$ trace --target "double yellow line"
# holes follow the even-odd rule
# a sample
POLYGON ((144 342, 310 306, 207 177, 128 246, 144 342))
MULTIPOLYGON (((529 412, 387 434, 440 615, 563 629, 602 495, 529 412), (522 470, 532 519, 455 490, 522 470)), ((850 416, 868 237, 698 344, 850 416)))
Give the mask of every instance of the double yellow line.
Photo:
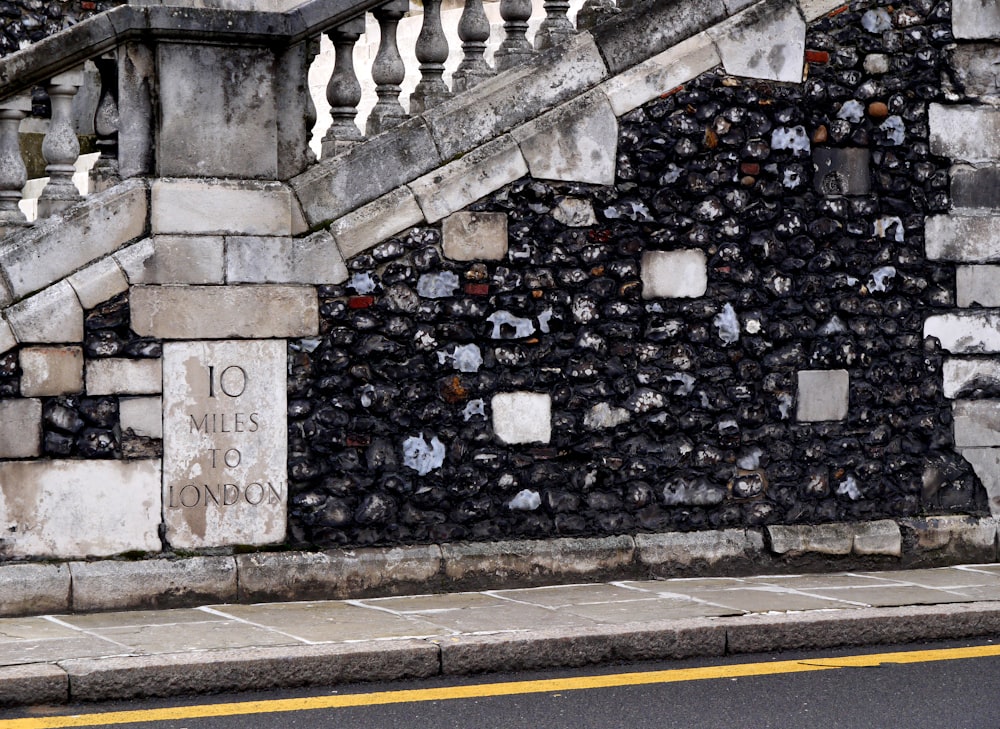
POLYGON ((0 720, 0 729, 50 729, 180 720, 215 717, 369 706, 405 703, 544 693, 715 679, 724 679, 864 667, 874 667, 885 664, 907 664, 1000 656, 1000 644, 958 648, 869 654, 799 660, 763 662, 539 680, 477 684, 447 687, 216 704, 47 717, 0 720))

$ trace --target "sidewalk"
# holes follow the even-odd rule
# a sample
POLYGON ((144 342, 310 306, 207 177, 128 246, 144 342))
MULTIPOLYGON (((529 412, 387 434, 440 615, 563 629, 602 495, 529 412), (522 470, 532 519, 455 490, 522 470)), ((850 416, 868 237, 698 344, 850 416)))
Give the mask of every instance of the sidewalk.
POLYGON ((1000 635, 1000 565, 970 565, 921 570, 788 576, 634 581, 357 600, 210 606, 191 609, 44 616, 0 619, 0 705, 47 703, 261 689, 638 660, 1000 635))

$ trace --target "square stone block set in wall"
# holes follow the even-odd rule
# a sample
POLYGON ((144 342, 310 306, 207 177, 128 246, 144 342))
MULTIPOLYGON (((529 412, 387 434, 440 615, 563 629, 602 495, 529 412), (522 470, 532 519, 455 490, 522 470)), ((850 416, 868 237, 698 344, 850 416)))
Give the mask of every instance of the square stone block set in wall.
MULTIPOLYGON (((507 535, 551 536, 556 534, 719 526, 744 520, 863 518, 881 513, 880 494, 895 502, 889 513, 910 514, 920 506, 912 484, 926 478, 927 469, 913 457, 896 459, 908 485, 899 494, 883 494, 882 471, 871 465, 893 453, 873 443, 868 463, 835 458, 837 467, 826 466, 825 446, 809 457, 818 465, 808 474, 769 467, 773 455, 748 446, 761 437, 759 417, 745 410, 742 390, 725 394, 709 381, 700 383, 704 363, 694 357, 695 368, 679 364, 715 337, 715 370, 720 382, 729 379, 724 362, 737 363, 729 354, 737 351, 751 364, 764 354, 755 335, 778 323, 759 311, 758 301, 736 299, 732 285, 740 283, 739 258, 726 259, 734 249, 700 237, 706 223, 731 224, 726 212, 751 207, 737 192, 719 185, 719 169, 703 166, 687 171, 672 162, 663 169, 663 151, 641 147, 642 125, 648 120, 677 119, 664 129, 672 137, 677 159, 695 159, 704 166, 704 154, 717 154, 712 164, 730 164, 723 155, 746 144, 743 163, 738 161, 739 185, 760 192, 766 201, 807 188, 809 144, 818 144, 818 124, 808 135, 799 114, 782 111, 797 102, 782 83, 802 81, 802 56, 807 46, 802 12, 811 20, 834 8, 832 4, 761 3, 657 56, 607 79, 575 100, 562 94, 588 88, 610 74, 588 36, 574 42, 547 72, 567 82, 554 98, 541 92, 547 76, 531 69, 521 81, 539 84, 526 92, 523 83, 488 89, 415 123, 356 148, 335 167, 320 164, 286 186, 275 184, 155 180, 148 191, 142 182, 127 183, 70 216, 70 235, 94 223, 94 233, 42 264, 36 251, 56 248, 65 227, 43 224, 1 254, 11 299, 20 300, 6 311, 8 348, 19 342, 19 361, 22 365, 33 356, 65 365, 58 378, 27 376, 35 398, 58 398, 80 393, 79 346, 46 346, 83 340, 83 312, 127 291, 133 333, 154 339, 306 338, 293 342, 290 360, 291 476, 293 540, 318 543, 495 538, 507 535), (666 373, 636 373, 636 381, 618 402, 588 382, 610 373, 586 358, 635 338, 631 330, 604 332, 591 322, 633 317, 637 304, 631 294, 621 295, 621 306, 602 300, 604 283, 586 287, 588 266, 592 277, 614 281, 625 291, 642 292, 648 328, 662 329, 666 336, 642 343, 657 348, 656 360, 664 355, 661 343, 677 338, 666 373), (431 389, 431 400, 452 404, 470 426, 460 439, 440 438, 455 427, 438 421, 433 408, 422 415, 402 406, 401 392, 383 389, 385 375, 397 380, 414 363, 398 357, 392 339, 364 332, 384 331, 392 338, 394 326, 401 329, 395 336, 415 335, 430 357, 429 377, 449 373, 444 387, 431 389), (572 457, 567 470, 565 433, 584 434, 602 448, 600 433, 620 426, 624 442, 613 446, 630 466, 593 467, 572 457), (781 107, 774 116, 765 108, 769 130, 743 131, 744 119, 728 119, 721 106, 741 92, 781 107), (467 148, 468 140, 448 137, 443 122, 462 118, 473 113, 479 119, 472 132, 482 143, 496 131, 510 130, 438 170, 418 175, 467 148), (635 108, 720 63, 728 73, 772 81, 776 90, 747 83, 729 84, 733 77, 708 74, 689 91, 635 112, 635 108), (549 390, 555 368, 589 388, 582 432, 566 413, 583 405, 549 390), (551 331, 556 342, 571 341, 570 348, 585 353, 585 361, 566 360, 557 367, 525 352, 551 331), (687 185, 691 194, 682 207, 664 196, 664 203, 635 188, 645 169, 656 169, 661 186, 687 185), (572 252, 565 261, 536 260, 526 221, 551 228, 543 231, 572 252), (650 210, 661 216, 672 208, 675 219, 647 252, 626 241, 652 222, 650 210), (650 429, 678 449, 674 465, 666 465, 674 455, 642 463, 654 442, 626 440, 633 428, 650 429), (656 419, 675 397, 699 399, 704 413, 685 424, 656 419), (438 494, 442 465, 463 463, 470 454, 483 473, 456 472, 459 491, 451 498, 438 494), (616 264, 606 253, 585 250, 589 244, 609 243, 635 259, 633 265, 609 276, 594 271, 616 264), (514 470, 503 474, 489 464, 498 458, 488 447, 478 452, 467 450, 491 429, 514 470), (455 317, 451 332, 413 330, 405 315, 428 316, 438 326, 440 312, 455 317), (388 449, 377 418, 364 415, 366 409, 380 418, 398 408, 399 425, 412 431, 389 439, 388 449), (122 247, 144 233, 127 227, 151 195, 151 238, 122 247), (746 56, 745 48, 772 44, 780 38, 780 52, 772 53, 767 67, 760 66, 759 55, 746 56), (513 110, 530 115, 561 102, 567 102, 535 121, 519 124, 501 116, 513 110), (679 462, 695 470, 653 490, 644 480, 658 481, 679 462), (485 336, 458 334, 463 320, 489 320, 485 336), (439 257, 437 230, 419 227, 402 239, 383 240, 410 227, 443 221, 439 257), (485 494, 479 481, 493 470, 502 493, 485 494), (344 173, 352 168, 373 168, 384 173, 366 178, 344 173), (565 305, 546 277, 555 276, 567 291, 565 305), (552 184, 515 183, 527 174, 537 179, 566 181, 552 184), (357 337, 365 350, 338 360, 357 337), (475 297, 499 296, 486 311, 475 303, 475 297), (474 210, 461 210, 499 188, 500 192, 474 210), (304 238, 300 234, 331 219, 330 228, 304 238), (504 105, 515 88, 529 103, 504 105), (470 388, 491 394, 488 416, 485 401, 469 394, 470 388), (500 380, 473 376, 484 363, 500 380), (708 431, 720 442, 696 447, 708 431), (337 379, 336 371, 348 367, 352 380, 337 379), (721 105, 702 119, 697 108, 721 105), (484 100, 496 116, 482 120, 484 100), (697 110, 679 115, 679 100, 697 110), (701 321, 686 331, 683 317, 701 321), (519 448, 549 442, 556 448, 519 448), (523 276, 523 293, 510 281, 523 276), (359 463, 370 472, 356 480, 359 463), (542 486, 567 482, 566 490, 542 486), (800 500, 802 483, 812 489, 800 500), (525 363, 541 375, 529 376, 525 363), (616 117, 627 115, 621 130, 616 117), (770 170, 771 151, 778 153, 770 170), (116 215, 116 204, 128 213, 116 215), (330 376, 318 377, 330 365, 330 376), (303 207, 300 214, 292 189, 303 207), (65 280, 60 271, 75 272, 65 280), (636 487, 625 493, 626 481, 636 487), (754 140, 765 144, 749 149, 754 140)), ((847 422, 850 402, 858 399, 856 354, 816 350, 799 355, 791 344, 772 358, 784 377, 756 395, 773 397, 776 422, 847 422)), ((827 92, 839 106, 827 131, 838 144, 856 145, 851 152, 823 157, 829 173, 816 181, 817 193, 830 197, 869 192, 859 180, 856 150, 875 140, 880 147, 902 146, 894 134, 920 136, 921 104, 890 100, 886 114, 827 92)), ((977 509, 966 465, 940 454, 940 441, 932 447, 936 465, 926 495, 929 508, 977 509)), ((902 29, 915 25, 931 27, 945 19, 930 8, 896 12, 895 17, 875 4, 842 17, 876 25, 887 22, 897 35, 885 40, 885 30, 866 30, 865 50, 882 34, 882 43, 942 43, 943 36, 908 38, 902 29)), ((149 376, 155 365, 126 362, 86 367, 85 395, 117 395, 123 416, 126 402, 139 404, 147 422, 159 391, 146 380, 146 392, 102 393, 109 378, 149 376)), ((845 208, 842 219, 859 214, 872 225, 868 232, 851 233, 876 243, 912 243, 914 226, 891 205, 881 209, 877 207, 845 208)), ((146 493, 182 508, 208 506, 208 499, 226 502, 228 481, 219 481, 215 491, 206 488, 170 494, 166 478, 138 473, 146 493)), ((792 257, 813 255, 796 236, 807 224, 793 204, 790 215, 755 221, 786 226, 779 240, 754 240, 765 247, 797 247, 792 257)), ((860 283, 863 296, 894 291, 897 266, 873 265, 870 258, 850 272, 870 278, 860 283)), ((859 61, 838 57, 832 44, 811 54, 813 70, 855 68, 859 61)), ((136 521, 143 535, 130 546, 105 546, 105 554, 125 549, 156 550, 156 517, 136 521)), ((826 338, 844 334, 844 320, 858 313, 857 295, 845 310, 825 312, 826 338)), ((44 403, 29 398, 12 412, 32 432, 41 433, 36 416, 44 403)), ((934 391, 919 397, 928 432, 941 430, 934 391)), ((823 434, 842 454, 851 448, 855 431, 824 427, 823 434)), ((894 191, 893 163, 880 149, 881 194, 894 191)), ((899 293, 917 293, 923 271, 904 272, 899 293)), ((827 204, 830 217, 809 224, 809 233, 823 240, 822 226, 838 216, 832 202, 827 204)), ((76 461, 59 463, 86 480, 92 475, 90 463, 76 461)), ((864 67, 873 76, 884 74, 878 57, 889 54, 869 52, 864 67)), ((776 294, 796 282, 794 276, 775 275, 770 283, 776 294)), ((224 458, 231 449, 204 443, 205 458, 224 458)), ((219 539, 245 541, 243 531, 222 529, 219 539)), ((678 11, 667 28, 674 29, 692 21, 678 11)), ((863 320, 851 321, 855 336, 866 337, 863 320)), ((62 556, 81 554, 66 544, 53 548, 62 556)), ((864 359, 864 381, 878 365, 864 359)), ((131 432, 157 436, 148 423, 131 432)), ((141 471, 157 461, 124 463, 141 471)), ((198 415, 193 421, 181 418, 189 432, 202 421, 198 415)), ((24 445, 8 458, 32 457, 24 445)), ((806 87, 812 94, 822 82, 822 73, 806 87)), ((791 341, 780 330, 766 331, 769 337, 791 341)), ((411 402, 430 406, 418 390, 411 402)), ((887 441, 903 424, 887 425, 887 441)), ((850 423, 850 428, 872 428, 863 420, 850 423)), ((809 265, 825 266, 822 251, 809 265)), ((934 189, 925 178, 917 177, 921 188, 934 189)), ((260 499, 269 499, 264 482, 260 483, 260 499)), ((864 77, 839 82, 863 85, 864 77)), ((176 379, 190 384, 189 372, 176 379)), ((871 390, 862 388, 863 398, 872 398, 871 390)), ((273 541, 272 531, 260 541, 273 541)), ((82 488, 74 492, 83 503, 82 488)), ((23 373, 19 385, 25 396, 23 373)), ((929 210, 942 209, 934 201, 929 210)))

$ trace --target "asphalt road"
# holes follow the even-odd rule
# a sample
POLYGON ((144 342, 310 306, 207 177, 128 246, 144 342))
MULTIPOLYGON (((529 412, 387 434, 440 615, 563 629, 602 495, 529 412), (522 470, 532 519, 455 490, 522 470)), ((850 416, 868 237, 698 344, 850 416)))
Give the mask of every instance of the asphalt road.
POLYGON ((286 729, 293 728, 382 729, 571 729, 763 728, 812 729, 854 728, 1000 729, 1000 647, 991 642, 904 646, 657 663, 511 675, 491 675, 461 679, 347 686, 326 690, 193 698, 189 700, 30 708, 0 712, 0 729, 40 729, 58 726, 116 726, 139 729, 286 729), (121 723, 139 717, 114 715, 122 711, 142 711, 157 720, 121 723), (248 711, 259 713, 198 718, 192 713, 248 711), (361 705, 312 708, 326 703, 361 705), (72 714, 82 715, 71 724, 62 723, 72 714))

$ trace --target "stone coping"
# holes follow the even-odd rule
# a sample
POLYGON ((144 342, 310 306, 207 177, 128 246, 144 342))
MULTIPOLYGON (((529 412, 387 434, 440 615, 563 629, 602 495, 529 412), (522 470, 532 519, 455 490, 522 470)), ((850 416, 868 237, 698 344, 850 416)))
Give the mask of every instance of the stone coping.
POLYGON ((570 538, 370 548, 252 553, 142 559, 0 564, 0 617, 48 613, 184 607, 211 602, 245 603, 325 599, 349 599, 475 589, 490 589, 586 582, 611 579, 719 576, 925 567, 997 561, 998 519, 964 516, 941 516, 869 522, 782 526, 681 533, 638 534, 598 538, 570 538))

